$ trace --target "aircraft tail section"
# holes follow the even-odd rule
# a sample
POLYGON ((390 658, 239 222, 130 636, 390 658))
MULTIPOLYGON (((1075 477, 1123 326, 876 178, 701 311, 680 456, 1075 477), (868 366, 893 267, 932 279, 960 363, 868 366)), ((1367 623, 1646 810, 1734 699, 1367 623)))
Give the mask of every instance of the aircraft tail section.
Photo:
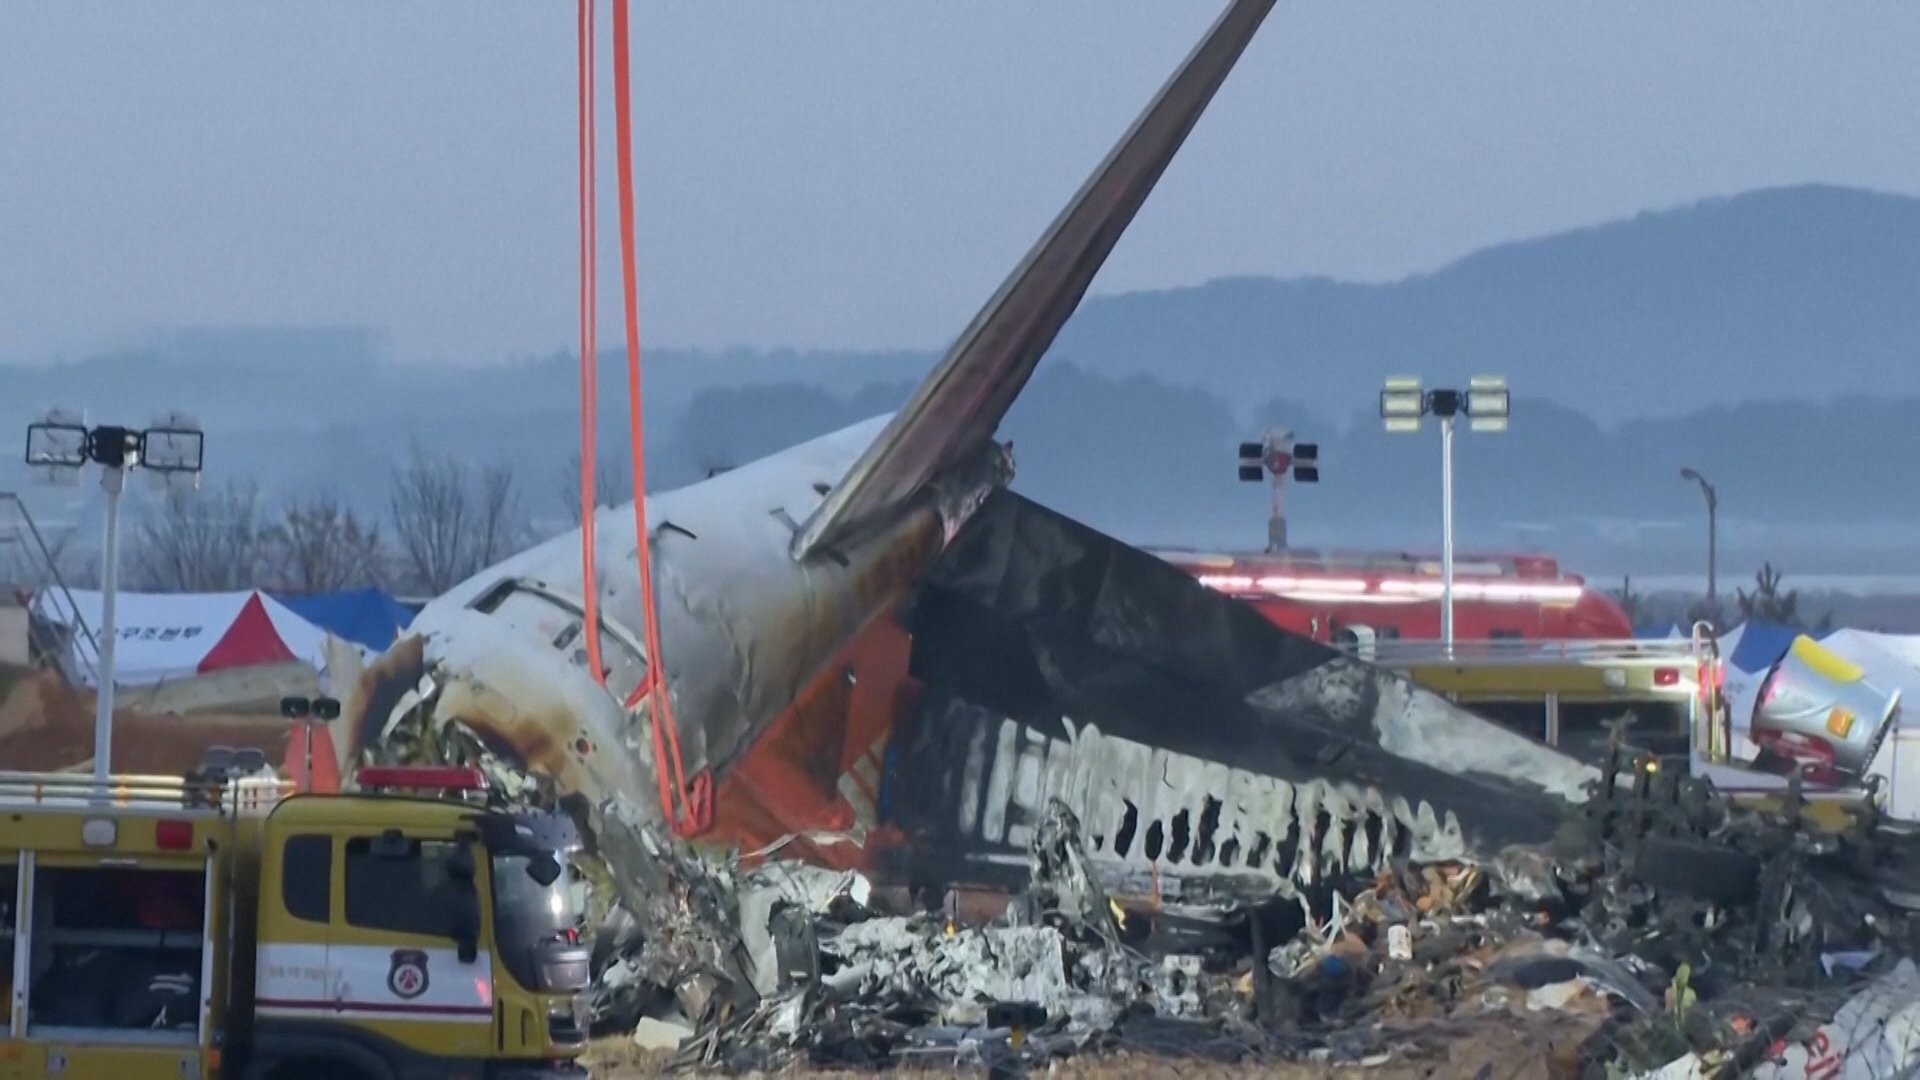
POLYGON ((874 442, 795 535, 792 554, 801 559, 851 538, 923 491, 937 475, 965 462, 985 445, 1130 222, 1272 7, 1273 0, 1234 0, 1203 39, 874 442))

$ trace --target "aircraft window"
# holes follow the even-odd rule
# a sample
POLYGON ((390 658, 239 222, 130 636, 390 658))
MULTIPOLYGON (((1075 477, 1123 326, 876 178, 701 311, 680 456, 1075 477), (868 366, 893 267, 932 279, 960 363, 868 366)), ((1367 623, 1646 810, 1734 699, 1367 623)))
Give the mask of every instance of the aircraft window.
MULTIPOLYGON (((587 667, 587 657, 583 614, 577 607, 540 592, 510 584, 507 588, 488 593, 484 606, 475 607, 505 621, 516 629, 541 638, 579 667, 587 667)), ((610 629, 603 615, 601 641, 605 681, 609 693, 623 704, 644 682, 647 670, 643 654, 610 629)))
POLYGON ((458 886, 448 873, 448 861, 458 846, 452 841, 409 840, 406 855, 375 854, 371 838, 360 837, 347 841, 345 873, 345 913, 348 924, 359 928, 446 938, 452 933, 449 915, 458 886))
POLYGON ((29 1034, 57 1036, 60 1029, 141 1029, 192 1041, 199 1023, 199 983, 205 939, 206 878, 203 870, 75 867, 42 867, 35 872, 29 979, 29 1034))
POLYGON ((295 835, 286 839, 282 862, 282 892, 284 905, 288 913, 295 918, 324 923, 330 921, 332 838, 318 835, 295 835))

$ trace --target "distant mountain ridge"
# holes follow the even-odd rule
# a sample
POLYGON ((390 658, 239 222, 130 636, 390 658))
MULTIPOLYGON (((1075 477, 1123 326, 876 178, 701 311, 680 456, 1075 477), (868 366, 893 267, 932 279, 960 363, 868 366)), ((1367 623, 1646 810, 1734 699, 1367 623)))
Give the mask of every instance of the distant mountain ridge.
MULTIPOLYGON (((1092 297, 1074 318, 1007 422, 1022 490, 1102 528, 1156 543, 1258 543, 1264 535, 1264 496, 1232 479, 1233 444, 1272 422, 1323 443, 1323 484, 1292 495, 1297 534, 1314 543, 1413 544, 1430 540, 1437 514, 1434 440, 1387 438, 1372 415, 1381 376, 1409 372, 1438 383, 1485 371, 1509 375, 1516 393, 1512 432, 1461 440, 1462 541, 1622 555, 1619 565, 1654 571, 1688 566, 1698 553, 1699 494, 1676 478, 1682 464, 1700 468, 1719 483, 1729 562, 1790 548, 1823 558, 1840 541, 1873 548, 1843 565, 1786 564, 1791 571, 1919 570, 1920 452, 1920 199, 1817 186, 1762 191, 1490 249, 1428 274, 1385 285, 1238 277, 1175 290, 1092 297)), ((164 408, 186 408, 207 423, 210 478, 246 473, 271 491, 328 488, 376 512, 386 507, 385 477, 412 440, 515 468, 534 517, 563 515, 562 465, 577 446, 577 361, 565 352, 449 368, 388 361, 376 333, 357 328, 209 328, 74 362, 1 368, 0 423, 16 439, 39 406, 84 406, 96 420, 142 421, 164 408)), ((882 353, 650 349, 647 361, 650 480, 666 488, 897 406, 938 350, 882 353)), ((603 438, 624 436, 624 367, 613 351, 601 356, 603 438)), ((0 490, 25 487, 18 448, 0 458, 0 490)))
POLYGON ((1054 352, 1106 373, 1168 373, 1224 394, 1246 386, 1334 409, 1369 400, 1387 374, 1420 374, 1437 381, 1483 372, 1507 374, 1518 392, 1554 400, 1608 421, 1662 415, 1753 397, 1829 399, 1847 394, 1920 394, 1920 199, 1822 185, 1763 190, 1487 249, 1434 272, 1381 286, 1315 279, 1228 278, 1189 288, 1093 297, 1071 323, 1054 352))

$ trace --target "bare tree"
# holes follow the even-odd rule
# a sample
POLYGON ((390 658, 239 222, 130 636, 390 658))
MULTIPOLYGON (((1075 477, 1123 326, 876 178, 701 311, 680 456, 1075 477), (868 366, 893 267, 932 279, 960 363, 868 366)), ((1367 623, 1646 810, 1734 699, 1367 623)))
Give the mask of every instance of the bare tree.
POLYGON ((259 510, 258 487, 253 481, 235 479, 216 489, 197 491, 174 488, 167 490, 160 505, 144 516, 139 529, 138 550, 132 564, 136 579, 145 587, 168 591, 228 591, 249 589, 258 586, 265 563, 266 546, 259 510))
POLYGON ((511 470, 502 464, 481 468, 478 478, 478 503, 479 513, 470 573, 475 572, 516 552, 525 541, 527 528, 521 509, 511 470))
POLYGON ((99 587, 100 561, 98 548, 82 538, 79 530, 69 525, 58 527, 42 525, 35 528, 23 517, 17 522, 11 522, 0 512, 0 584, 28 592, 59 585, 75 589, 99 587))
POLYGON ((1783 575, 1767 561, 1755 575, 1755 589, 1750 593, 1744 589, 1736 589, 1736 600, 1741 613, 1746 619, 1772 622, 1791 627, 1798 627, 1802 625, 1798 607, 1799 595, 1797 590, 1783 589, 1783 575))
MULTIPOLYGON (((595 504, 599 507, 612 507, 625 504, 633 498, 630 469, 622 462, 601 455, 597 458, 594 472, 595 480, 595 504)), ((558 496, 566 507, 570 520, 577 526, 581 522, 580 501, 580 489, 583 470, 581 456, 577 450, 570 457, 562 471, 558 496)))
POLYGON ((281 588, 302 592, 324 592, 379 583, 385 578, 385 552, 378 524, 362 520, 351 508, 343 507, 332 494, 321 494, 287 504, 279 520, 267 528, 265 538, 274 576, 281 588))
POLYGON ((1636 627, 1642 625, 1647 613, 1646 598, 1632 588, 1630 576, 1624 576, 1620 590, 1613 591, 1612 595, 1631 624, 1636 627))
POLYGON ((476 478, 464 461, 434 454, 415 443, 406 464, 394 477, 389 498, 400 566, 410 585, 437 594, 517 549, 526 536, 527 526, 522 516, 511 472, 503 466, 483 468, 476 478))
POLYGON ((1833 629, 1833 614, 1830 610, 1810 624, 1799 608, 1800 595, 1798 589, 1783 589, 1783 575, 1767 561, 1755 575, 1755 589, 1750 593, 1744 589, 1737 589, 1736 601, 1744 619, 1771 622, 1821 636, 1833 629))
POLYGON ((101 560, 98 548, 77 539, 77 530, 67 529, 47 541, 45 578, 40 585, 62 584, 69 588, 98 588, 101 582, 101 560))

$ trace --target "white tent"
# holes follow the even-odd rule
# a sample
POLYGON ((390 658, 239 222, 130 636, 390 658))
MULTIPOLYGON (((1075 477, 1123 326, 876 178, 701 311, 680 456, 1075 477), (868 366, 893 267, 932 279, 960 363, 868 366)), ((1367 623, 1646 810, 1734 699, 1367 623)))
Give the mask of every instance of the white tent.
MULTIPOLYGON (((119 593, 116 598, 115 683, 122 686, 150 686, 229 668, 302 661, 324 671, 326 632, 264 593, 255 591, 193 594, 119 593)), ((58 629, 62 640, 60 660, 71 678, 86 685, 95 686, 99 664, 94 642, 102 627, 102 594, 96 591, 48 592, 37 593, 30 608, 33 618, 58 629)))

